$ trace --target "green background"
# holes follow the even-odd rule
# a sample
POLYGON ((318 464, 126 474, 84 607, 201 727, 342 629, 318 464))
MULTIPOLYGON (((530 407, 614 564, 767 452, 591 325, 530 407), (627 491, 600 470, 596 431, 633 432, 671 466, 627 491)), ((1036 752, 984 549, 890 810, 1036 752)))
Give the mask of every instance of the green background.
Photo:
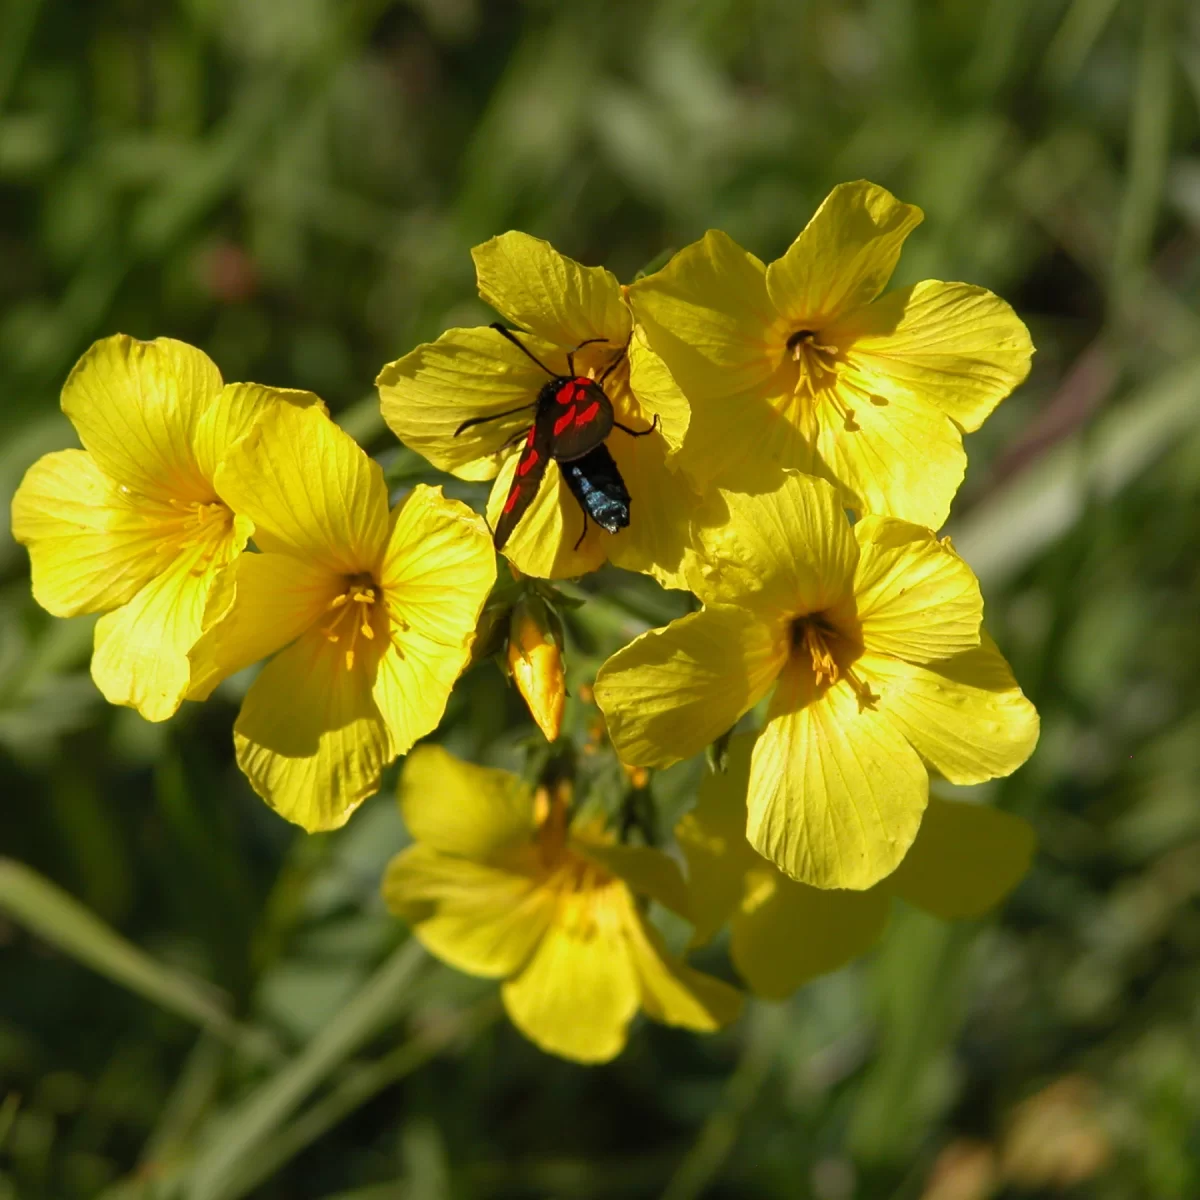
MULTIPOLYGON (((91 623, 49 619, 29 598, 26 553, 0 530, 0 925, 0 1197, 106 1200, 643 1196, 970 1200, 988 1196, 1193 1197, 1200 1195, 1200 623, 1197 612, 1200 553, 1200 9, 1181 0, 655 0, 520 4, 505 0, 93 0, 0 0, 0 488, 7 500, 34 457, 73 442, 56 397, 71 364, 93 339, 115 332, 181 337, 207 350, 227 378, 314 389, 386 467, 395 487, 433 475, 382 428, 371 384, 380 366, 446 327, 490 319, 474 295, 469 246, 516 227, 628 279, 646 262, 718 225, 767 260, 783 250, 833 183, 866 176, 925 208, 896 280, 961 279, 991 287, 1017 306, 1039 347, 1031 378, 967 444, 972 463, 949 529, 983 580, 990 626, 1043 717, 1041 746, 1015 778, 977 791, 1036 823, 1041 845, 1033 872, 994 920, 951 927, 898 907, 879 952, 777 1006, 753 1004, 737 1028, 707 1039, 640 1024, 620 1060, 589 1070, 544 1057, 497 1017, 493 989, 424 959, 378 900, 379 871, 405 838, 389 785, 337 835, 303 837, 252 796, 230 760, 237 682, 161 727, 104 706, 87 676, 91 623)), ((613 648, 683 604, 611 572, 586 583, 593 598, 570 618, 572 680, 578 685, 613 648)), ((497 670, 484 662, 459 687, 442 728, 458 753, 519 765, 533 728, 497 670)), ((656 780, 663 820, 687 802, 694 771, 656 780)), ((568 725, 581 746, 596 711, 574 700, 568 725)), ((619 786, 605 754, 589 770, 602 794, 619 786)), ((728 971, 720 945, 700 964, 728 971)))

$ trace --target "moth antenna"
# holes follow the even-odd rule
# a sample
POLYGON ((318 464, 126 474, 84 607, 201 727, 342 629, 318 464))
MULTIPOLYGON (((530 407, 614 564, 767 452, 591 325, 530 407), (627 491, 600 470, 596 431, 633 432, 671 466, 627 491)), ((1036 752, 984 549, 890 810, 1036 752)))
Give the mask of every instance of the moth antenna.
POLYGON ((482 417, 470 418, 461 423, 455 431, 456 437, 468 428, 503 418, 534 407, 532 402, 507 411, 482 417))
POLYGON ((547 367, 517 338, 513 332, 497 322, 493 322, 490 326, 518 348, 547 374, 553 378, 558 378, 557 374, 547 367))

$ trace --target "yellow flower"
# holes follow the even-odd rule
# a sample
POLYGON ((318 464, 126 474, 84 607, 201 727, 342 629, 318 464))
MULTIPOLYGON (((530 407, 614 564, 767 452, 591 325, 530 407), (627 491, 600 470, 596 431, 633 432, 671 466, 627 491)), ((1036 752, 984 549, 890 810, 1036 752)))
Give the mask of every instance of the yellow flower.
POLYGON ((458 969, 481 977, 503 979, 502 998, 509 1016, 521 1032, 545 1051, 580 1062, 606 1062, 626 1045, 628 1025, 640 1008, 657 1021, 706 1033, 737 1019, 742 999, 736 989, 692 969, 671 955, 637 906, 633 893, 648 895, 679 911, 688 901, 675 861, 650 848, 615 845, 594 832, 566 828, 561 795, 537 797, 514 774, 460 762, 438 746, 421 746, 406 761, 400 788, 402 812, 416 844, 399 854, 388 867, 382 890, 390 908, 412 924, 415 934, 432 953, 458 969))
POLYGON ((514 608, 511 616, 507 658, 509 670, 536 723, 548 741, 554 742, 560 734, 565 705, 566 687, 559 633, 555 628, 545 602, 536 596, 525 596, 514 608))
POLYGON ((463 505, 443 498, 440 489, 420 486, 390 512, 381 468, 319 410, 276 406, 228 456, 215 477, 219 495, 234 511, 253 520, 259 553, 242 555, 227 573, 210 602, 205 633, 193 650, 193 698, 204 699, 221 678, 275 653, 248 691, 234 728, 237 760, 254 788, 278 813, 310 830, 337 828, 378 785, 381 768, 438 725, 454 682, 468 660, 475 625, 495 576, 495 557, 483 521, 463 505))
MULTIPOLYGON (((638 438, 615 428, 605 441, 630 496, 630 526, 612 535, 589 521, 588 532, 576 549, 585 522, 556 461, 551 463, 537 495, 503 550, 522 573, 546 579, 576 576, 598 568, 606 559, 629 569, 649 572, 667 586, 682 586, 679 571, 695 497, 688 482, 667 464, 684 439, 689 407, 662 363, 635 328, 618 281, 607 270, 583 266, 557 253, 547 242, 511 231, 473 249, 481 297, 518 328, 523 345, 552 371, 567 374, 567 352, 588 341, 574 356, 576 374, 598 378, 612 367, 603 384, 618 422, 635 431, 654 430, 638 438)), ((519 349, 492 328, 453 329, 384 368, 377 379, 384 418, 399 438, 439 468, 471 481, 496 478, 487 509, 494 528, 516 472, 523 431, 533 423, 533 401, 549 377, 519 349), (459 431, 464 421, 503 416, 459 431)))
POLYGON ((866 891, 820 890, 788 878, 753 850, 746 838, 746 799, 754 737, 741 734, 730 741, 726 772, 708 775, 700 787, 698 805, 680 820, 675 833, 687 860, 694 945, 704 944, 729 921, 733 963, 754 992, 769 999, 783 999, 807 980, 840 967, 868 949, 880 936, 895 896, 943 919, 977 918, 1001 901, 1027 873, 1036 842, 1032 827, 1019 817, 991 808, 931 797, 917 837, 897 870, 866 891))
POLYGON ((704 519, 692 586, 705 604, 699 611, 641 636, 610 659, 598 673, 595 694, 623 761, 659 767, 689 757, 728 729, 774 687, 763 732, 755 745, 749 788, 747 835, 756 849, 791 877, 817 887, 865 889, 895 869, 915 837, 928 796, 928 765, 954 783, 967 784, 1011 773, 1031 754, 1038 735, 1037 713, 1018 688, 1003 658, 981 629, 982 603, 976 578, 952 549, 925 529, 891 518, 871 516, 849 526, 834 488, 822 480, 791 473, 777 492, 757 496, 720 492, 720 519, 704 519))
POLYGON ((188 651, 199 636, 207 598, 219 570, 240 553, 254 527, 248 519, 235 515, 216 493, 213 478, 222 459, 258 416, 285 400, 298 405, 319 403, 311 393, 280 391, 251 384, 224 384, 215 365, 200 350, 167 338, 145 343, 119 334, 95 343, 76 364, 63 388, 62 405, 85 447, 45 455, 30 468, 15 496, 12 511, 14 537, 30 548, 34 598, 57 617, 103 612, 95 630, 92 676, 109 702, 135 707, 147 720, 163 721, 176 711, 189 685, 188 651))
POLYGON ((692 404, 692 416, 680 463, 699 486, 718 484, 757 493, 778 486, 781 469, 794 468, 839 483, 849 509, 891 515, 937 529, 944 521, 966 466, 961 433, 977 429, 994 408, 1027 374, 1033 349, 1025 326, 1006 303, 982 288, 960 283, 924 282, 881 295, 908 235, 924 215, 875 184, 860 181, 836 186, 785 255, 767 266, 717 230, 677 254, 663 270, 631 286, 628 296, 637 320, 692 404))

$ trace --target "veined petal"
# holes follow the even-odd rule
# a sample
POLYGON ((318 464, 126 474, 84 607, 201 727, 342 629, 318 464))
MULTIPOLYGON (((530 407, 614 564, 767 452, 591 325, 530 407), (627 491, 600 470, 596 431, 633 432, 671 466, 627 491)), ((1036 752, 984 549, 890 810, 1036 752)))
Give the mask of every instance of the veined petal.
POLYGON ((665 1024, 701 1032, 711 1032, 735 1021, 742 1011, 743 997, 737 989, 720 980, 696 970, 669 954, 657 932, 631 906, 628 926, 630 947, 640 986, 641 1005, 649 1017, 665 1024))
POLYGON ((52 614, 64 617, 111 610, 127 602, 167 564, 158 550, 162 537, 154 522, 136 508, 128 496, 101 471, 87 451, 67 450, 45 455, 29 468, 11 503, 13 537, 30 548, 33 598, 52 614))
POLYGON ((629 896, 623 884, 613 881, 602 896, 589 892, 562 899, 557 915, 526 967, 502 986, 502 998, 508 1014, 520 1031, 543 1050, 578 1062, 593 1063, 612 1060, 626 1044, 627 1026, 637 1010, 641 991, 622 920, 629 896))
MULTIPOLYGON (((484 327, 448 329, 435 342, 419 346, 404 357, 383 367, 377 379, 384 421, 405 445, 426 457, 433 465, 464 479, 483 480, 493 478, 510 452, 503 447, 532 425, 537 394, 549 377, 518 348, 493 329, 484 327), (465 420, 488 419, 456 433, 465 420)), ((527 336, 522 343, 551 371, 567 370, 563 351, 551 343, 527 336)))
POLYGON ((639 326, 634 328, 628 349, 629 385, 645 414, 650 418, 657 417, 659 430, 668 447, 668 459, 683 445, 690 418, 690 404, 661 357, 650 346, 644 329, 639 326))
POLYGON ((533 801, 529 787, 519 777, 508 771, 483 767, 460 760, 440 746, 425 744, 414 749, 405 761, 399 787, 399 797, 404 820, 414 840, 441 853, 482 861, 500 852, 531 840, 536 828, 533 801))
POLYGON ((888 918, 891 897, 878 886, 865 891, 821 890, 789 879, 765 862, 748 879, 747 904, 732 921, 731 956, 738 971, 756 994, 770 1000, 784 1000, 805 982, 820 975, 834 971, 866 951, 879 939, 888 918))
POLYGON ((938 530, 943 524, 965 472, 966 458, 959 429, 925 398, 902 393, 880 394, 851 372, 843 372, 835 386, 836 405, 825 392, 816 410, 815 458, 822 465, 815 469, 839 481, 845 489, 847 506, 861 513, 884 513, 938 530))
POLYGON ((217 588, 213 590, 205 617, 205 630, 190 652, 191 676, 188 699, 203 700, 225 678, 273 654, 319 623, 328 614, 331 603, 344 587, 341 578, 325 566, 281 553, 243 554, 227 568, 217 588))
POLYGON ((756 620, 739 608, 715 606, 687 615, 664 628, 644 633, 606 662, 597 675, 594 695, 607 721, 610 736, 622 760, 632 765, 665 766, 692 756, 729 728, 768 691, 787 659, 787 637, 782 623, 772 625, 756 620))
POLYGON ((349 575, 376 569, 388 536, 387 492, 381 468, 317 406, 303 407, 282 403, 270 406, 241 441, 229 451, 216 475, 216 490, 232 509, 254 521, 256 542, 263 551, 287 553, 316 562, 335 572, 349 575))
POLYGON ((560 254, 548 242, 521 232, 510 231, 472 248, 480 297, 508 320, 531 333, 569 350, 589 338, 604 337, 619 347, 629 336, 631 318, 616 278, 604 268, 584 266, 560 254))
POLYGON ((211 483, 201 471, 194 455, 192 437, 201 415, 223 386, 220 374, 211 360, 198 349, 166 337, 148 342, 118 335, 95 342, 71 371, 62 392, 62 407, 102 472, 140 496, 161 501, 206 502, 214 499, 211 483))
POLYGON ((868 652, 920 663, 949 657, 978 646, 983 604, 978 582, 970 568, 948 545, 936 539, 928 529, 890 518, 866 517, 853 528, 861 550, 854 583, 857 613, 863 643, 868 652))
POLYGON ((476 624, 495 578, 495 555, 484 524, 478 516, 458 501, 447 500, 439 489, 419 485, 395 511, 380 576, 389 621, 390 641, 380 660, 374 686, 375 701, 387 721, 397 753, 403 753, 438 724, 456 679, 468 662, 476 624))
POLYGON ((290 389, 276 389, 253 383, 226 384, 205 409, 196 423, 193 434, 193 451, 199 468, 205 479, 212 480, 225 455, 237 441, 248 433, 256 420, 274 403, 288 403, 302 408, 311 406, 326 411, 323 402, 312 392, 290 389))
POLYGON ((630 525, 613 536, 603 531, 598 535, 610 561, 625 569, 650 574, 665 587, 686 589, 685 558, 691 545, 692 521, 700 501, 687 478, 669 466, 668 445, 658 432, 635 439, 616 429, 606 442, 630 496, 630 525))
POLYGON ((643 326, 649 346, 661 356, 694 408, 702 401, 718 400, 753 391, 769 379, 783 357, 787 333, 767 292, 765 266, 721 231, 710 230, 703 238, 679 251, 663 269, 631 285, 626 291, 637 322, 643 326))
POLYGON ((784 256, 766 268, 766 287, 777 310, 797 328, 819 329, 832 317, 870 302, 880 293, 895 269, 906 236, 924 219, 920 208, 900 202, 886 189, 864 180, 836 185, 784 256))
POLYGON ((395 755, 388 728, 371 697, 371 674, 364 660, 347 670, 344 649, 318 629, 309 631, 268 663, 247 693, 234 728, 237 761, 256 792, 282 816, 312 832, 340 827, 363 800, 378 790, 381 770, 395 755))
POLYGON ((848 680, 818 691, 810 666, 796 658, 780 676, 767 723, 754 748, 748 794, 748 837, 754 847, 786 874, 813 887, 866 889, 894 870, 915 837, 928 796, 928 777, 925 767, 883 707, 861 702, 848 680))
POLYGON ((845 355, 865 390, 890 398, 901 395, 935 406, 966 432, 977 429, 999 402, 1026 378, 1034 349, 1026 326, 1007 303, 985 289, 967 284, 926 281, 891 293, 846 316, 825 333, 832 342, 849 345, 845 355))
POLYGON ((703 945, 712 938, 740 906, 747 872, 755 868, 768 869, 768 865, 746 840, 746 793, 755 734, 741 734, 728 741, 725 772, 707 772, 699 787, 697 805, 677 822, 674 833, 688 864, 689 916, 693 925, 692 945, 703 945))
POLYGON ((1004 899, 1027 873, 1037 844, 1032 825, 1016 815, 975 804, 947 801, 931 796, 917 839, 896 871, 881 886, 942 919, 978 918, 1004 899))
MULTIPOLYGON (((586 535, 578 542, 584 529, 583 511, 567 486, 557 462, 551 461, 538 493, 516 526, 502 553, 525 575, 546 579, 574 578, 598 569, 605 562, 612 536, 589 519, 586 535)), ((519 456, 513 453, 505 464, 492 489, 487 505, 488 523, 494 528, 498 521, 513 480, 519 456)))
POLYGON ((234 547, 227 541, 215 558, 208 558, 212 548, 200 543, 185 549, 125 605, 101 618, 96 627, 91 672, 96 685, 110 703, 134 707, 148 721, 164 721, 176 712, 189 687, 190 674, 189 651, 200 636, 207 598, 219 568, 234 547))
POLYGON ((393 858, 383 879, 383 894, 389 909, 409 922, 417 938, 431 953, 457 969, 485 978, 505 978, 522 969, 546 932, 553 914, 554 898, 530 876, 443 854, 426 845, 415 845, 393 858))
POLYGON ((777 491, 754 496, 724 490, 698 520, 699 570, 694 572, 693 587, 705 602, 744 605, 758 613, 784 617, 828 610, 849 596, 860 550, 835 488, 824 481, 791 472, 777 491), (714 512, 720 512, 721 520, 714 520, 714 512))
POLYGON ((925 761, 954 784, 972 784, 1011 774, 1029 758, 1040 735, 1037 710, 1023 695, 1002 655, 985 633, 982 645, 944 660, 920 666, 879 655, 864 654, 855 665, 881 697, 881 707, 925 761))

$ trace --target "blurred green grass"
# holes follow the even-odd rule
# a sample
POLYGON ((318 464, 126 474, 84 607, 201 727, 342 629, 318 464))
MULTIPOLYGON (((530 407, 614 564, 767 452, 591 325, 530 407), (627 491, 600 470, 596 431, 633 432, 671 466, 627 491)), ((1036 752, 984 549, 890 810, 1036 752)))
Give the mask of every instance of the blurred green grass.
MULTIPOLYGON (((926 209, 896 279, 959 278, 989 286, 1017 305, 1039 349, 1031 379, 968 444, 972 464, 950 530, 985 582, 989 623, 1044 717, 1042 743, 1030 765, 986 795, 1036 822, 1042 846, 1035 870, 996 921, 954 928, 902 911, 878 954, 709 1040, 643 1027, 621 1060, 590 1072, 544 1058, 495 1018, 490 988, 419 959, 377 900, 378 873, 406 836, 386 790, 337 835, 298 837, 249 793, 230 760, 234 690, 160 728, 102 705, 87 676, 90 622, 51 620, 30 601, 25 554, 0 530, 0 853, 40 873, 0 868, 0 1197, 42 1200, 234 1197, 742 1197, 973 1200, 993 1163, 998 1196, 1188 1197, 1200 1195, 1200 883, 1200 312, 1200 10, 1182 0, 658 0, 560 3, 352 0, 0 0, 0 489, 8 498, 30 461, 73 440, 56 398, 71 363, 94 338, 114 332, 181 337, 207 349, 227 377, 316 389, 402 484, 427 473, 380 425, 370 385, 380 365, 449 325, 487 319, 474 293, 469 246, 513 226, 623 275, 718 225, 764 258, 781 252, 834 182, 866 175, 926 209)), ((455 752, 516 766, 530 727, 499 675, 486 664, 463 680, 443 729, 455 752)), ((576 686, 622 639, 676 610, 644 582, 604 574, 569 624, 576 686)), ((695 774, 682 769, 655 780, 664 813, 685 805, 695 774)), ((581 739, 595 710, 574 701, 569 721, 581 739)))

